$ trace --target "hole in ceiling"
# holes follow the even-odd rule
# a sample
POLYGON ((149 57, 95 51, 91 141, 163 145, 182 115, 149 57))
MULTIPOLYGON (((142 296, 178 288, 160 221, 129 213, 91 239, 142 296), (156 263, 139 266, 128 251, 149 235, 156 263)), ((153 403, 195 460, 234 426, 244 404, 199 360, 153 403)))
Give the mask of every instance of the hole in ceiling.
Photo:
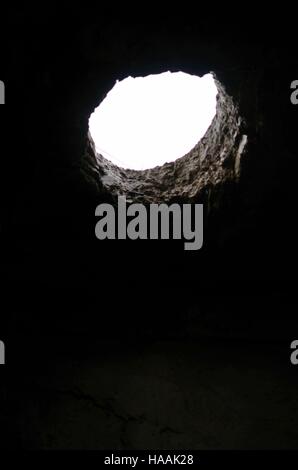
MULTIPOLYGON (((216 89, 216 111, 211 123, 201 139, 196 134, 195 145, 185 154, 172 161, 154 167, 141 170, 125 168, 119 162, 113 163, 110 156, 104 156, 101 151, 95 147, 94 134, 92 139, 90 128, 86 140, 86 145, 82 162, 82 171, 87 182, 91 182, 96 195, 117 202, 118 195, 124 195, 129 202, 153 203, 196 202, 205 203, 209 213, 211 211, 210 207, 220 207, 220 200, 224 199, 223 188, 227 188, 227 195, 230 194, 231 187, 238 183, 242 170, 242 160, 247 151, 247 142, 246 125, 240 114, 238 101, 227 93, 225 85, 220 80, 215 70, 207 74, 213 78, 216 89)), ((142 141, 142 149, 147 148, 148 140, 142 141)), ((94 95, 95 103, 91 109, 95 109, 97 99, 94 95)))
POLYGON ((216 98, 218 91, 212 74, 207 74, 202 77, 181 72, 165 72, 160 74, 149 75, 145 77, 128 77, 122 81, 118 81, 102 102, 91 115, 89 121, 89 130, 95 145, 96 151, 119 167, 127 169, 142 170, 153 168, 175 160, 187 154, 200 140, 204 136, 216 113, 216 98))

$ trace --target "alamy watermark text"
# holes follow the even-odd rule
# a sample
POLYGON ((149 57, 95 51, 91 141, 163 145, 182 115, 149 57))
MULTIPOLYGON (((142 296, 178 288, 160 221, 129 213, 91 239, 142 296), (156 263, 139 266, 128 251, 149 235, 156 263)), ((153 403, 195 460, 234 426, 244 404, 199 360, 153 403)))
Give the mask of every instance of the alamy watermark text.
POLYGON ((172 204, 168 206, 167 204, 149 204, 149 207, 138 203, 127 205, 125 197, 118 197, 117 216, 113 205, 104 203, 97 206, 94 215, 100 218, 95 227, 95 235, 99 240, 110 239, 124 239, 128 238, 132 240, 141 239, 180 239, 185 241, 184 246, 184 250, 197 250, 201 248, 203 244, 203 204, 172 204))

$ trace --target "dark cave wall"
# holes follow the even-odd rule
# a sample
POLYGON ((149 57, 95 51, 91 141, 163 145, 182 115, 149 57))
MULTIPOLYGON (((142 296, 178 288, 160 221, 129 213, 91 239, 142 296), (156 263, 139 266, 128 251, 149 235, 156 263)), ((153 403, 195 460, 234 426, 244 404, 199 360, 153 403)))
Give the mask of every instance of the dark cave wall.
MULTIPOLYGON (((8 89, 8 96, 11 103, 29 103, 20 110, 22 125, 20 140, 28 149, 26 159, 20 159, 19 174, 15 175, 18 185, 36 184, 35 172, 43 176, 40 190, 61 179, 62 189, 75 190, 67 184, 74 180, 74 186, 80 181, 87 194, 90 190, 82 179, 80 163, 85 151, 89 116, 117 79, 130 75, 139 75, 167 70, 180 70, 201 75, 212 70, 240 108, 241 115, 245 120, 252 150, 246 162, 248 175, 255 180, 245 188, 252 191, 247 198, 252 203, 255 194, 266 191, 270 198, 268 180, 273 184, 273 179, 281 181, 280 175, 281 167, 296 148, 285 150, 283 130, 287 133, 287 142, 293 142, 289 127, 293 127, 291 116, 293 112, 285 95, 290 93, 284 70, 288 68, 291 54, 266 43, 248 43, 240 37, 238 41, 233 41, 229 35, 213 34, 205 28, 197 29, 193 26, 175 28, 177 22, 170 18, 163 24, 160 19, 153 27, 132 20, 129 24, 109 18, 98 26, 95 21, 75 20, 65 34, 63 24, 55 24, 55 34, 49 34, 52 29, 51 21, 34 24, 29 23, 15 25, 21 31, 15 39, 11 38, 11 54, 9 61, 10 79, 8 89), (67 179, 63 186, 63 178, 67 179)), ((44 193, 41 200, 47 199, 44 193)))
MULTIPOLYGON (((296 207, 295 171, 296 161, 295 120, 297 112, 291 104, 289 85, 297 73, 297 63, 290 45, 284 36, 284 45, 262 29, 260 22, 255 23, 253 36, 249 25, 240 24, 226 29, 219 17, 210 29, 208 17, 197 22, 174 14, 142 17, 137 21, 103 13, 100 22, 89 14, 76 15, 74 10, 66 25, 61 17, 44 16, 37 22, 31 16, 12 15, 6 73, 8 106, 18 110, 20 124, 17 135, 11 122, 7 124, 8 154, 18 155, 5 160, 5 174, 13 175, 3 186, 6 202, 3 215, 3 236, 10 246, 5 254, 8 276, 17 282, 25 276, 21 290, 31 283, 29 290, 24 292, 25 305, 21 300, 14 300, 14 311, 22 311, 24 304, 37 324, 40 307, 47 309, 43 302, 27 301, 33 285, 49 299, 49 284, 60 293, 64 290, 62 305, 76 306, 69 293, 76 290, 80 305, 91 312, 98 302, 88 292, 96 288, 99 279, 103 278, 104 287, 120 272, 126 271, 126 278, 134 281, 140 299, 153 277, 156 285, 177 286, 182 301, 175 307, 177 299, 164 294, 158 312, 174 310, 179 318, 197 300, 193 290, 208 298, 209 290, 228 294, 233 290, 246 296, 249 283, 256 283, 258 292, 267 294, 273 283, 284 285, 284 276, 291 277, 285 265, 288 258, 294 256, 293 214, 296 207), (191 256, 185 254, 180 246, 153 244, 99 245, 94 238, 94 207, 102 201, 112 201, 111 194, 85 170, 89 115, 117 80, 127 76, 179 70, 200 75, 213 71, 239 109, 249 141, 241 165, 241 178, 218 185, 211 194, 203 193, 204 202, 212 209, 206 220, 204 248, 191 256)), ((146 307, 149 313, 156 306, 153 298, 146 307)), ((54 326, 64 321, 54 316, 54 326)), ((123 284, 120 289, 126 299, 126 288, 123 284)), ((63 329, 69 326, 68 314, 63 329)))
POLYGON ((138 16, 110 12, 102 6, 96 15, 89 7, 64 11, 62 5, 45 2, 39 6, 11 7, 11 13, 0 33, 9 52, 0 66, 0 79, 6 82, 6 106, 0 110, 7 144, 3 152, 1 179, 1 243, 2 304, 7 308, 1 319, 1 338, 7 343, 7 373, 1 385, 0 447, 32 449, 93 448, 196 448, 200 449, 289 448, 297 447, 297 373, 289 363, 289 345, 297 331, 295 282, 291 268, 297 264, 295 218, 297 208, 296 169, 296 128, 298 108, 290 104, 290 82, 298 77, 297 56, 291 34, 296 31, 289 17, 263 18, 249 10, 236 19, 179 11, 138 11, 138 16), (200 74, 213 71, 239 110, 249 139, 236 182, 233 177, 212 189, 204 233, 204 248, 187 254, 180 243, 98 242, 94 236, 94 210, 97 203, 113 200, 91 168, 86 169, 88 117, 117 79, 168 70, 200 74), (284 23, 286 32, 276 34, 284 23))

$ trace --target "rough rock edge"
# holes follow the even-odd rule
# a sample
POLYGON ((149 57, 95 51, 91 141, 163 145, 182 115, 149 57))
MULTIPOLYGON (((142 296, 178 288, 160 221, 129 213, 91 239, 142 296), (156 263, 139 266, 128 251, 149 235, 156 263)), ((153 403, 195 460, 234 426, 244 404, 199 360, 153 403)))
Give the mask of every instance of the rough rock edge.
POLYGON ((216 114, 205 135, 189 153, 173 162, 145 170, 138 170, 124 169, 117 166, 96 152, 94 142, 88 133, 86 151, 82 163, 82 170, 86 178, 93 180, 101 194, 105 193, 114 199, 119 195, 124 195, 128 202, 156 203, 167 202, 195 202, 210 195, 210 190, 227 182, 238 182, 241 172, 241 159, 247 143, 247 137, 244 133, 244 122, 239 115, 238 108, 231 97, 226 92, 223 86, 213 74, 218 90, 216 114))

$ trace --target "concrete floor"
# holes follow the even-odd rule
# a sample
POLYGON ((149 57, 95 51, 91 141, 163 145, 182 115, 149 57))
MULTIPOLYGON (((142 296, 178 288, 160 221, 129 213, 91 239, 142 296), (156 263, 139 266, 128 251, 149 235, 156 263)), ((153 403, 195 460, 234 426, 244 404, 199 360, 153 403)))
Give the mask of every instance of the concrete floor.
POLYGON ((298 448, 298 368, 290 364, 288 350, 282 346, 210 340, 198 341, 173 341, 168 341, 122 344, 115 342, 91 344, 85 349, 76 348, 76 352, 62 355, 40 369, 38 374, 26 377, 17 396, 19 410, 17 432, 22 447, 38 449, 281 449, 298 448))

